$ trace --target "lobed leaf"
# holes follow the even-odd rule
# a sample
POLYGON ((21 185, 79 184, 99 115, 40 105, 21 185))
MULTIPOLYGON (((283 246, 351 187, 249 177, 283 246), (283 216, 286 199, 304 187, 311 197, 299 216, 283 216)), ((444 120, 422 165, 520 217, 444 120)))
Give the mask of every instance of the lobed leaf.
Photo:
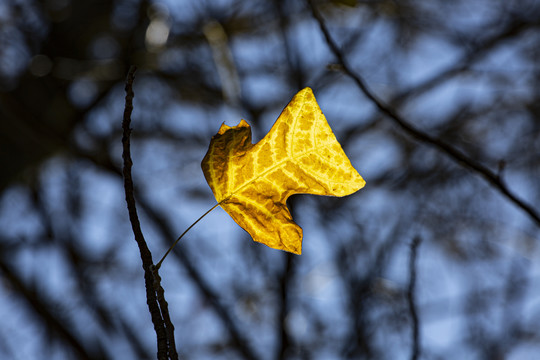
POLYGON ((218 132, 212 139, 207 153, 202 162, 202 167, 205 177, 219 204, 254 240, 273 248, 301 254, 302 242, 302 229, 293 220, 286 203, 288 197, 294 194, 305 194, 343 196, 354 193, 365 185, 365 181, 353 167, 334 135, 310 88, 299 91, 285 108, 267 135, 256 144, 251 144, 251 128, 247 122, 243 120, 236 126, 232 127, 222 124, 218 132))

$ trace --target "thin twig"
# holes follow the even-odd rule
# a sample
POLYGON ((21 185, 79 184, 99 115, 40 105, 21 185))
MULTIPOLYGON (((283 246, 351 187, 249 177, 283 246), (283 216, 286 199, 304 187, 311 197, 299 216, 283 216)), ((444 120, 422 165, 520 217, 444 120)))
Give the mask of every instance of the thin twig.
MULTIPOLYGON (((154 287, 154 277, 152 272, 153 264, 152 255, 147 245, 143 235, 138 217, 135 203, 133 182, 131 172, 132 162, 130 152, 131 115, 133 108, 133 100, 134 96, 133 87, 134 75, 137 67, 132 66, 129 71, 127 76, 125 89, 126 91, 125 106, 122 125, 123 133, 122 141, 123 147, 123 171, 125 195, 132 229, 139 249, 143 267, 146 291, 147 303, 157 337, 157 356, 159 360, 168 360, 171 342, 167 340, 167 334, 162 314, 154 287)), ((174 339, 172 343, 174 346, 174 339)))
POLYGON ((418 237, 415 237, 411 244, 411 252, 409 264, 409 284, 407 294, 410 316, 411 314, 412 328, 412 345, 411 360, 417 360, 420 356, 420 347, 419 326, 419 322, 414 293, 415 295, 416 277, 416 264, 418 248, 422 240, 418 237))
MULTIPOLYGON (((176 248, 171 251, 184 267, 188 275, 201 293, 203 298, 216 313, 223 323, 228 332, 232 344, 241 357, 236 357, 250 360, 254 360, 259 358, 255 350, 251 347, 251 343, 244 334, 237 318, 233 316, 229 308, 221 301, 218 293, 214 291, 210 285, 204 277, 202 272, 198 270, 193 261, 194 256, 191 256, 187 248, 180 251, 176 248)), ((145 212, 156 226, 156 229, 161 232, 163 240, 173 238, 174 234, 171 224, 167 220, 166 215, 152 205, 142 197, 139 202, 145 212)))
POLYGON ((497 175, 497 174, 485 166, 469 157, 461 151, 434 137, 414 127, 380 99, 371 91, 360 76, 352 68, 346 60, 340 49, 330 35, 323 18, 316 8, 312 0, 307 0, 313 14, 319 25, 328 45, 342 67, 345 73, 352 78, 364 94, 381 112, 385 114, 407 133, 415 138, 436 148, 445 153, 459 164, 467 167, 480 175, 508 199, 528 214, 531 219, 540 227, 540 214, 530 205, 516 196, 497 175))
POLYGON ((189 230, 194 226, 203 218, 212 211, 219 205, 221 204, 217 203, 216 204, 202 215, 184 231, 175 241, 169 248, 158 263, 156 264, 155 268, 158 269, 160 268, 163 261, 176 245, 189 230))

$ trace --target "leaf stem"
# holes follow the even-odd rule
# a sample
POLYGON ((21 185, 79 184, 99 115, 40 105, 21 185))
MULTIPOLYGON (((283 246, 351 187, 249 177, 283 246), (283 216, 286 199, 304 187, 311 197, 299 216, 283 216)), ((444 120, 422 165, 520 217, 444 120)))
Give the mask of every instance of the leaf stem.
POLYGON ((186 233, 203 218, 218 206, 221 204, 217 202, 214 206, 207 211, 201 216, 184 231, 175 241, 170 247, 160 260, 155 266, 156 269, 159 269, 162 263, 167 256, 172 250, 175 246, 186 233))

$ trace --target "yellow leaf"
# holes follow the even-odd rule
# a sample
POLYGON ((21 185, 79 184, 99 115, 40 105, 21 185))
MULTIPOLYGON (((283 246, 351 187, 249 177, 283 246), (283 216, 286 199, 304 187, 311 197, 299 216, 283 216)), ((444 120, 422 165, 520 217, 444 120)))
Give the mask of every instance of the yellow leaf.
POLYGON ((301 254, 302 238, 302 230, 293 220, 286 203, 287 198, 294 194, 307 194, 341 196, 352 194, 364 186, 365 181, 352 166, 337 140, 319 107, 311 89, 307 87, 299 92, 285 108, 267 135, 255 145, 251 143, 251 129, 248 123, 243 120, 236 126, 232 127, 222 124, 218 132, 212 139, 207 153, 202 162, 202 167, 205 177, 219 204, 254 240, 273 248, 301 254))

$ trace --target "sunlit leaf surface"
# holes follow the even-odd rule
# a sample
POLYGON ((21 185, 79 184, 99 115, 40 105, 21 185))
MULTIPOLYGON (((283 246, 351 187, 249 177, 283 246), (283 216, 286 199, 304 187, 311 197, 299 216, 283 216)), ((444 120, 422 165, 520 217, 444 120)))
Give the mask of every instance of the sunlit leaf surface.
POLYGON ((283 111, 267 135, 257 144, 251 143, 251 129, 248 123, 243 120, 236 126, 232 127, 223 124, 216 135, 212 139, 207 153, 202 162, 202 168, 207 181, 221 207, 244 229, 251 235, 254 240, 273 248, 300 254, 302 247, 302 229, 293 220, 286 203, 287 198, 294 194, 307 194, 341 196, 352 194, 364 186, 366 182, 353 167, 337 140, 319 107, 311 89, 306 87, 296 95, 283 111))

